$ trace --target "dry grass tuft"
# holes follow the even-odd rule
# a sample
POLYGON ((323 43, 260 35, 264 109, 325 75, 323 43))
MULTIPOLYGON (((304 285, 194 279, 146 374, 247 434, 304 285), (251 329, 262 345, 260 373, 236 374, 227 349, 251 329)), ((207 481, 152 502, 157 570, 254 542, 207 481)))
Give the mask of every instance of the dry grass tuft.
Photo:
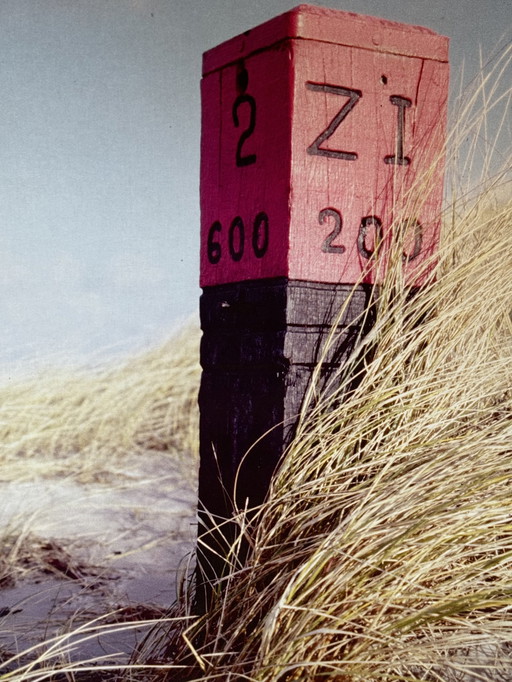
POLYGON ((108 366, 95 371, 86 369, 65 370, 49 369, 31 378, 23 378, 0 387, 0 480, 15 480, 45 476, 66 475, 83 480, 99 480, 122 471, 126 456, 153 450, 169 451, 174 458, 196 459, 198 450, 198 429, 197 386, 199 378, 198 350, 199 334, 192 326, 162 346, 112 367, 108 366))

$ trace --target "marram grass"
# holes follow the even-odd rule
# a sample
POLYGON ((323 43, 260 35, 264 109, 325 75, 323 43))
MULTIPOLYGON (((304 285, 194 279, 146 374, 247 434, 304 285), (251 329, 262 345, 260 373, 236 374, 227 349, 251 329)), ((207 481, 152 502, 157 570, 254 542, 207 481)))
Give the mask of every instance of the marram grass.
MULTIPOLYGON (((183 331, 163 346, 110 366, 106 365, 94 371, 86 369, 50 369, 36 373, 32 378, 15 379, 0 387, 0 479, 5 481, 44 476, 64 475, 82 480, 101 480, 124 470, 127 456, 154 450, 171 453, 173 458, 180 457, 185 461, 198 458, 198 429, 197 386, 200 372, 198 359, 199 335, 195 327, 183 331)), ((190 471, 195 468, 188 465, 183 470, 190 471)))
MULTIPOLYGON (((493 79, 483 72, 480 87, 463 103, 446 152, 451 169, 442 238, 437 261, 430 263, 425 286, 411 298, 404 284, 400 243, 398 234, 384 285, 376 294, 377 317, 374 328, 355 350, 353 358, 333 380, 334 390, 322 397, 312 387, 308 409, 301 415, 296 437, 288 449, 249 536, 252 549, 243 565, 235 564, 210 612, 202 618, 194 617, 189 594, 173 609, 172 623, 160 624, 126 669, 103 672, 114 680, 201 680, 277 682, 336 680, 343 682, 512 680, 512 229, 510 117, 510 87, 493 96, 499 77, 511 72, 511 49, 494 64, 493 79), (476 190, 460 181, 458 174, 476 176, 476 190), (364 368, 354 383, 353 370, 364 368), (494 121, 491 134, 486 119, 494 121)), ((190 395, 197 390, 198 373, 189 357, 183 379, 174 379, 190 395)), ((408 214, 429 195, 427 178, 408 197, 408 214)), ((26 678, 22 670, 0 680, 52 679, 50 671, 26 678)), ((152 441, 151 418, 135 432, 152 441)), ((86 452, 95 452, 94 437, 84 439, 86 452)), ((73 679, 78 666, 68 666, 67 679, 73 679)), ((45 433, 44 422, 37 422, 38 433, 45 433)), ((124 448, 138 441, 130 435, 124 448)), ((246 520, 240 511, 241 529, 246 520)))

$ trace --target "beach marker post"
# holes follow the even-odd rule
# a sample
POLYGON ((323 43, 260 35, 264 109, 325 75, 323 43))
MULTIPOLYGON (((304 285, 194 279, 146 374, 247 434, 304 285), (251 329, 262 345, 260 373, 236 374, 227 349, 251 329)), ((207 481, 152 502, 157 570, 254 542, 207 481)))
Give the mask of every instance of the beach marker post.
POLYGON ((382 274, 373 264, 377 242, 383 263, 392 225, 396 228, 400 205, 419 177, 430 172, 428 196, 397 227, 411 232, 402 256, 405 279, 412 287, 422 283, 416 274, 438 245, 443 184, 442 151, 444 143, 448 86, 448 39, 427 29, 310 5, 301 5, 206 52, 203 57, 201 165, 201 346, 199 516, 197 589, 199 603, 206 607, 211 583, 225 575, 237 529, 234 522, 215 527, 238 509, 251 508, 264 501, 272 474, 290 438, 305 392, 334 320, 338 325, 337 342, 322 359, 325 373, 342 364, 365 329, 364 314, 382 274), (341 320, 335 317, 350 293, 350 302, 341 320))

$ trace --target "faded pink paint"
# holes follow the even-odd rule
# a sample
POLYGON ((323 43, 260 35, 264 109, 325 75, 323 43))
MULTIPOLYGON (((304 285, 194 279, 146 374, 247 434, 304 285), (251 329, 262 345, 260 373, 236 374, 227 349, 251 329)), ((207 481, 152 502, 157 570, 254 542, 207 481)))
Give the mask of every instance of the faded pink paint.
MULTIPOLYGON (((281 276, 305 281, 344 283, 380 280, 380 274, 368 266, 376 217, 382 224, 384 255, 390 238, 390 227, 403 219, 422 226, 421 252, 403 267, 410 283, 418 283, 417 268, 437 248, 443 179, 443 155, 448 84, 447 39, 426 29, 305 5, 301 6, 205 53, 202 91, 201 238, 201 286, 281 276), (398 120, 402 114, 404 122, 402 141, 404 166, 384 161, 398 153, 398 120), (343 108, 352 107, 317 145, 320 154, 307 151, 343 108), (364 219, 370 223, 365 241, 361 244, 361 224, 364 219), (426 176, 421 191, 410 190, 426 176), (268 220, 268 243, 266 238, 264 213, 268 220), (341 227, 339 234, 336 221, 339 214, 341 227), (333 152, 347 152, 342 159, 333 152)), ((408 253, 414 253, 414 235, 410 235, 408 253)))

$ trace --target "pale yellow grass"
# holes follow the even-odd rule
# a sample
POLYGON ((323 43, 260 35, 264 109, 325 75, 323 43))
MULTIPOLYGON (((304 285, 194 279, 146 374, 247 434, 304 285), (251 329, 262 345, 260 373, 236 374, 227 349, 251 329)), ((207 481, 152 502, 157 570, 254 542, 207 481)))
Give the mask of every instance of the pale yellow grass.
MULTIPOLYGON (((197 387, 199 379, 198 347, 199 332, 191 326, 160 347, 99 370, 50 368, 31 377, 9 382, 0 387, 0 479, 5 481, 44 476, 66 475, 84 480, 100 480, 116 472, 122 474, 126 456, 153 450, 166 452, 185 461, 198 458, 198 428, 197 387)), ((187 466, 185 471, 193 471, 194 467, 187 466)))

